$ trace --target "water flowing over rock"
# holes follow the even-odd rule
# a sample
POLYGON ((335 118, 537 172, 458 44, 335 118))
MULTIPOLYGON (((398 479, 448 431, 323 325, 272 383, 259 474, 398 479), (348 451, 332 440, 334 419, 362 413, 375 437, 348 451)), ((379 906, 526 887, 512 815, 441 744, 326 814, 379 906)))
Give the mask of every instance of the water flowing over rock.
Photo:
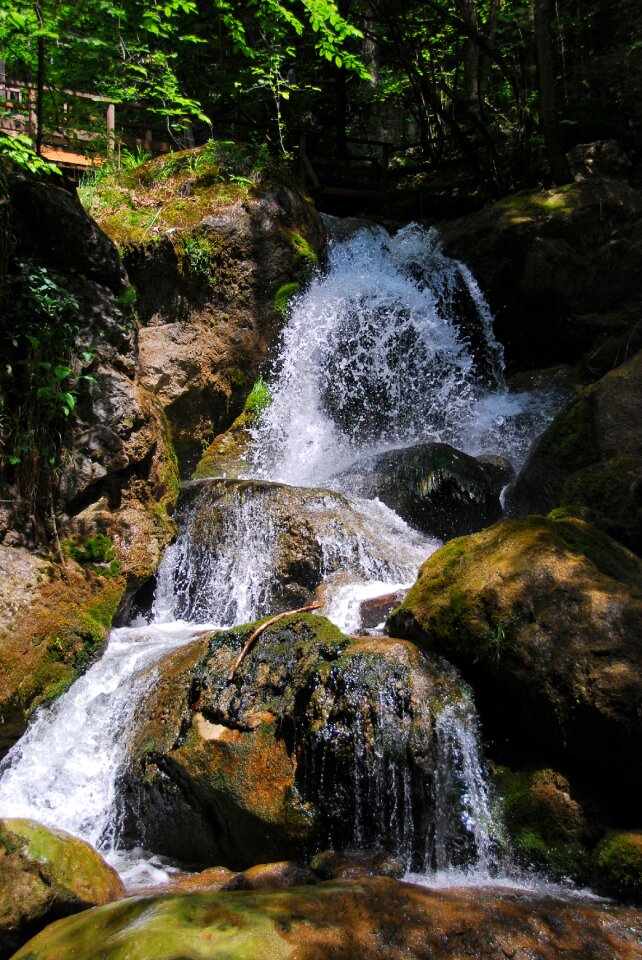
POLYGON ((271 388, 272 400, 254 432, 253 471, 264 477, 301 485, 317 485, 356 460, 388 449, 428 441, 450 443, 470 454, 499 453, 520 464, 539 421, 546 423, 554 398, 543 394, 536 403, 507 393, 502 376, 502 352, 492 333, 492 317, 473 277, 464 265, 443 255, 438 234, 410 224, 391 237, 383 228, 360 229, 352 237, 331 244, 326 272, 315 277, 306 292, 293 302, 271 388))
POLYGON ((377 497, 415 527, 442 539, 473 532, 500 519, 502 512, 499 496, 503 487, 514 474, 509 463, 499 458, 487 468, 483 462, 460 452, 447 444, 430 443, 392 450, 357 462, 330 481, 332 485, 342 487, 361 497, 372 498, 377 497))
MULTIPOLYGON (((183 862, 242 865, 305 856, 326 847, 380 846, 414 869, 431 871, 459 867, 487 876, 496 867, 497 828, 480 758, 476 717, 470 696, 449 666, 428 659, 410 643, 345 635, 362 629, 360 604, 406 588, 437 543, 414 530, 383 503, 318 485, 356 461, 402 445, 455 443, 466 455, 492 455, 492 464, 466 460, 468 470, 497 493, 509 468, 501 457, 520 463, 534 431, 558 401, 551 392, 532 399, 507 392, 501 377, 501 352, 492 335, 489 312, 467 268, 442 256, 436 235, 412 225, 391 238, 383 229, 364 229, 332 246, 326 271, 314 274, 308 290, 291 300, 281 355, 267 389, 272 400, 250 427, 252 450, 245 463, 259 478, 186 483, 176 515, 181 530, 159 570, 150 620, 114 631, 103 658, 46 713, 42 713, 7 759, 0 779, 0 805, 64 825, 99 846, 135 885, 167 880, 166 863, 129 846, 138 843, 183 862), (273 625, 261 636, 230 682, 225 677, 253 627, 233 627, 304 603, 316 596, 343 634, 321 619, 296 618, 273 625), (234 629, 208 639, 215 627, 234 629), (346 342, 341 328, 355 332, 346 342)), ((234 427, 223 452, 239 448, 234 427)))
POLYGON ((489 792, 479 762, 475 713, 467 692, 447 665, 428 661, 414 646, 396 640, 347 638, 323 618, 298 614, 267 627, 229 682, 227 673, 253 627, 240 628, 205 639, 172 655, 158 667, 159 681, 140 709, 128 767, 123 778, 124 832, 128 843, 141 841, 155 849, 183 860, 243 867, 259 860, 297 857, 331 845, 336 849, 373 844, 401 856, 408 867, 441 870, 453 865, 492 868, 494 844, 489 792))
POLYGON ((334 578, 343 581, 410 583, 420 560, 438 545, 414 533, 384 507, 350 499, 334 491, 297 488, 261 481, 230 482, 215 480, 186 484, 177 510, 181 531, 176 543, 169 548, 159 571, 154 610, 156 620, 182 619, 227 626, 277 611, 292 609, 310 601, 321 583, 334 578), (407 542, 395 545, 401 537, 407 542))

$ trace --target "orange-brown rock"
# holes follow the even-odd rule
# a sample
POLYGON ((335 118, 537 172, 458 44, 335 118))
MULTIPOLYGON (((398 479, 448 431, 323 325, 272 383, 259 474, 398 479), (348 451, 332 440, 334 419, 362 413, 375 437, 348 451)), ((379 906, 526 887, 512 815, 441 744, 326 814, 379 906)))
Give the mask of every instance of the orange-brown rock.
POLYGON ((215 894, 137 898, 97 909, 92 914, 70 918, 51 926, 15 955, 17 960, 130 960, 180 960, 189 956, 205 960, 327 960, 331 957, 352 960, 488 960, 639 960, 642 953, 642 921, 639 911, 573 899, 566 901, 510 889, 433 890, 384 878, 330 883, 273 891, 238 891, 215 894))

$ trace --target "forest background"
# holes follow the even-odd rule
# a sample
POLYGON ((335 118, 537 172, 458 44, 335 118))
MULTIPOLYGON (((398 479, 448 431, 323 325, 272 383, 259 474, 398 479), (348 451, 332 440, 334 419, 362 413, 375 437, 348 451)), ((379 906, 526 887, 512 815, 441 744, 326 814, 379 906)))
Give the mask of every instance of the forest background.
MULTIPOLYGON (((65 89, 96 93, 117 104, 119 119, 135 112, 138 125, 155 125, 177 149, 213 138, 260 142, 295 159, 304 137, 310 151, 332 165, 358 155, 372 162, 375 147, 386 145, 386 165, 396 183, 410 188, 426 182, 480 201, 523 187, 570 180, 567 152, 576 144, 612 138, 635 162, 642 144, 642 26, 635 0, 322 0, 123 0, 79 0, 73 3, 10 1, 0 13, 0 54, 9 77, 36 85, 38 123, 37 154, 47 130, 86 128, 95 118, 72 116, 65 89)), ((1 137, 1 151, 16 154, 19 145, 1 137)), ((105 150, 98 135, 94 148, 105 150)))

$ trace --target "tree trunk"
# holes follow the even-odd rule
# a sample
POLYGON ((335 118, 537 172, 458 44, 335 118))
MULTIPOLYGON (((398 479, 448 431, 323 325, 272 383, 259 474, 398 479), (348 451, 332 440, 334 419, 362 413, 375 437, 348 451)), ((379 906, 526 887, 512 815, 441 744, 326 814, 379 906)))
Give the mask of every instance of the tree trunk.
POLYGON ((573 180, 563 149, 556 113, 555 96, 555 81, 552 55, 551 32, 551 0, 533 0, 534 27, 537 56, 540 113, 545 144, 553 178, 558 185, 567 183, 573 180))

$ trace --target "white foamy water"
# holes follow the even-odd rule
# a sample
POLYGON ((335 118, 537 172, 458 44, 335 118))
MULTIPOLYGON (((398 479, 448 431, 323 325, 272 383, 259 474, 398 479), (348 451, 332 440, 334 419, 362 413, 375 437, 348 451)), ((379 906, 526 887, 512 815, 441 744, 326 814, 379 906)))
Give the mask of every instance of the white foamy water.
POLYGON ((6 756, 0 768, 0 816, 33 818, 48 826, 62 829, 84 839, 110 857, 118 836, 118 814, 115 777, 126 757, 129 732, 138 707, 154 680, 152 665, 166 654, 192 640, 198 629, 189 624, 170 624, 114 629, 102 658, 61 697, 52 705, 40 710, 23 737, 6 756))
POLYGON ((349 239, 331 245, 327 272, 320 273, 293 305, 276 366, 271 403, 256 429, 252 474, 303 486, 323 483, 357 459, 381 451, 423 441, 447 442, 471 454, 500 453, 520 465, 532 440, 550 418, 556 400, 545 392, 536 397, 508 393, 503 379, 501 346, 494 340, 490 310, 468 268, 442 254, 438 232, 411 224, 392 237, 382 228, 361 229, 349 239))

